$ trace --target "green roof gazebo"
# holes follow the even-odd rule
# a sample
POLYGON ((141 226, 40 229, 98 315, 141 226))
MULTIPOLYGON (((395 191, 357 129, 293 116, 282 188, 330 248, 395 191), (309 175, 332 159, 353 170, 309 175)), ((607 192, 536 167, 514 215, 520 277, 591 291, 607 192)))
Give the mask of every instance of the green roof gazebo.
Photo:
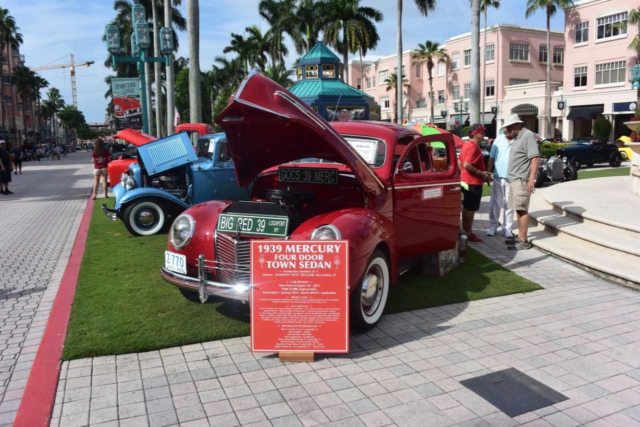
POLYGON ((363 92, 352 87, 342 81, 343 71, 343 66, 338 57, 321 42, 317 42, 313 48, 296 64, 295 69, 297 82, 289 90, 329 121, 341 121, 378 119, 380 114, 379 108, 372 97, 363 92))

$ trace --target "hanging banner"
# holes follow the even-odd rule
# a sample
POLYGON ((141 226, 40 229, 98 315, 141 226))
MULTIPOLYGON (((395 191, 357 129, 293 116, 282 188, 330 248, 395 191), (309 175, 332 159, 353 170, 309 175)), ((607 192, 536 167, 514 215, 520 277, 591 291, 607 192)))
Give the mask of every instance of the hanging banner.
POLYGON ((112 95, 114 107, 114 113, 116 130, 120 131, 126 128, 141 130, 143 127, 143 121, 140 97, 140 81, 136 78, 114 78, 112 81, 112 95))
POLYGON ((348 286, 349 280, 348 241, 322 241, 252 240, 251 253, 251 313, 251 352, 288 352, 349 353, 349 295, 348 286))

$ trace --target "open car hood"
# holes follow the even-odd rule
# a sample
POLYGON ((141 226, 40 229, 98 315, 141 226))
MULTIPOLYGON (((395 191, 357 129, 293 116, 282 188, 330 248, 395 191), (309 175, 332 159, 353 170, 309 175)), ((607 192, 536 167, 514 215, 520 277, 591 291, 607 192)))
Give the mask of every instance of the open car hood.
POLYGON ((127 128, 115 134, 113 137, 121 139, 137 147, 142 146, 156 140, 156 138, 152 136, 137 130, 127 128))
POLYGON ((215 132, 215 129, 211 125, 203 123, 184 123, 178 125, 175 129, 175 133, 184 132, 190 132, 197 131, 201 137, 207 134, 211 134, 215 132))
POLYGON ((384 190, 384 185, 369 166, 342 136, 336 132, 328 122, 310 108, 305 103, 278 84, 258 73, 252 72, 245 79, 227 106, 215 119, 216 123, 223 127, 230 145, 238 182, 243 187, 247 187, 255 177, 265 170, 278 165, 305 158, 319 158, 344 164, 352 171, 366 192, 378 195, 384 190))
POLYGON ((197 161, 198 158, 187 134, 183 132, 178 134, 167 137, 138 147, 138 153, 147 171, 150 176, 165 172, 165 171, 197 161))

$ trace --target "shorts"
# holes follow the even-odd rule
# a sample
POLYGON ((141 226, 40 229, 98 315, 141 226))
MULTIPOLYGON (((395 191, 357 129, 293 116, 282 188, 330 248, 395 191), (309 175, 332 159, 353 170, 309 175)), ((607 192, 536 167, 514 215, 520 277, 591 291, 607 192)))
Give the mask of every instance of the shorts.
POLYGON ((510 192, 509 197, 508 204, 511 209, 515 211, 523 211, 528 212, 530 203, 531 195, 527 190, 527 180, 518 179, 516 180, 510 181, 510 192))
POLYGON ((94 169, 94 176, 102 176, 106 177, 108 174, 108 169, 106 168, 102 168, 98 169, 94 169))
POLYGON ((10 169, 7 169, 3 172, 4 171, 0 170, 0 183, 10 183, 12 178, 10 169))
POLYGON ((479 210, 482 196, 482 185, 468 185, 468 190, 461 188, 464 195, 463 206, 465 210, 474 212, 479 210))

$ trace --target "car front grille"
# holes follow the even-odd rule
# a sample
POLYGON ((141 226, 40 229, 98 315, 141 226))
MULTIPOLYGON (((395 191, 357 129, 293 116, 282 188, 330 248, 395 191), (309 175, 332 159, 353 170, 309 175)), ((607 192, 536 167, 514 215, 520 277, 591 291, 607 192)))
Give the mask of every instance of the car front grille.
POLYGON ((232 284, 248 284, 250 279, 250 240, 241 238, 237 239, 228 234, 222 233, 216 233, 215 238, 215 261, 218 279, 223 283, 232 284))

